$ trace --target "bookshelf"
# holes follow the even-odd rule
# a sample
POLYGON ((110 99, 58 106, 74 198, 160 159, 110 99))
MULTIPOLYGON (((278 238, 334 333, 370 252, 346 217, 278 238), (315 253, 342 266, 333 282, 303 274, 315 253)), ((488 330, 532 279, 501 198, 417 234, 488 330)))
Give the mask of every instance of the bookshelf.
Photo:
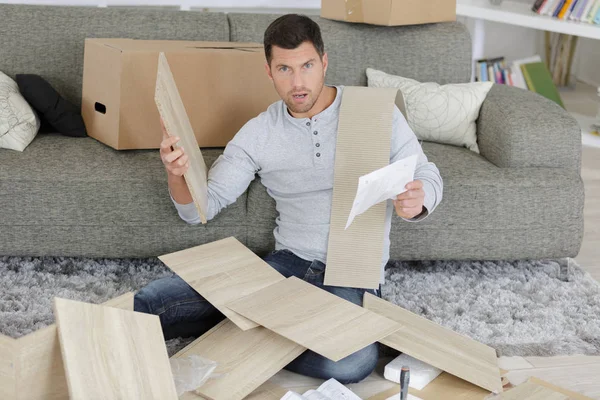
POLYGON ((504 0, 500 5, 493 5, 487 0, 457 0, 457 15, 468 17, 480 20, 486 20, 525 27, 541 30, 566 34, 600 40, 600 25, 576 22, 575 21, 561 20, 548 16, 538 15, 531 10, 533 2, 525 3, 504 0))

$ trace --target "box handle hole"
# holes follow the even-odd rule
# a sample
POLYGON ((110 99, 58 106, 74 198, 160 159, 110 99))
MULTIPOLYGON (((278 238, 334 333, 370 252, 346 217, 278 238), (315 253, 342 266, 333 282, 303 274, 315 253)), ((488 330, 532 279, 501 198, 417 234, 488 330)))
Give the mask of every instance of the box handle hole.
POLYGON ((106 107, 105 105, 98 102, 96 102, 95 105, 95 110, 100 113, 102 114, 106 114, 106 107))

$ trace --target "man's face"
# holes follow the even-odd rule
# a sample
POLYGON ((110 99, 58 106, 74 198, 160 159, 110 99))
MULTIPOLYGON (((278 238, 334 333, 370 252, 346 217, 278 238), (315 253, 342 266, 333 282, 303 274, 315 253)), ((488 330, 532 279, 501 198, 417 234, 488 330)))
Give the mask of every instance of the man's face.
POLYGON ((298 114, 306 113, 310 111, 319 97, 324 85, 325 74, 327 67, 327 53, 322 60, 311 42, 304 42, 299 47, 290 50, 275 46, 272 47, 272 58, 270 64, 265 65, 268 75, 272 80, 276 90, 291 112, 298 114))

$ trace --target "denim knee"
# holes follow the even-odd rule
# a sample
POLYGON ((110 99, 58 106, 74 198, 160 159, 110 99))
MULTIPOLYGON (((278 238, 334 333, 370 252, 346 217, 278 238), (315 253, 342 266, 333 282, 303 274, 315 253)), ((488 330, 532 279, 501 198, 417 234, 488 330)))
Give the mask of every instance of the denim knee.
POLYGON ((343 359, 332 365, 331 376, 343 384, 357 383, 363 380, 371 374, 375 370, 379 357, 379 352, 377 343, 374 343, 343 359))
POLYGON ((374 370, 377 364, 379 356, 378 345, 374 343, 354 353, 339 361, 335 362, 309 350, 304 353, 285 367, 285 369, 310 377, 326 380, 333 378, 344 384, 356 383, 361 381, 371 374, 374 370))
POLYGON ((139 290, 134 296, 134 311, 139 312, 150 314, 157 314, 156 310, 159 308, 162 303, 158 292, 154 290, 152 286, 149 285, 139 290))

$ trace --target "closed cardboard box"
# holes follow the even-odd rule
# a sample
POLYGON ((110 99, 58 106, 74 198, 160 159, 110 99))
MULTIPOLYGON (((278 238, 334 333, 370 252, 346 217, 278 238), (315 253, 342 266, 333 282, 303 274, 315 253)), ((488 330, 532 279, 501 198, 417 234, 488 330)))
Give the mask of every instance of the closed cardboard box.
POLYGON ((160 51, 165 53, 200 147, 224 147, 245 123, 259 114, 279 98, 264 69, 265 60, 263 46, 257 43, 172 41, 153 41, 126 39, 86 39, 85 46, 82 98, 82 112, 88 135, 118 150, 133 149, 158 149, 162 138, 159 114, 154 101, 158 58, 160 51))
POLYGON ((456 21, 456 0, 322 0, 321 7, 321 17, 329 19, 358 23, 391 26, 410 25, 451 21, 456 21))

